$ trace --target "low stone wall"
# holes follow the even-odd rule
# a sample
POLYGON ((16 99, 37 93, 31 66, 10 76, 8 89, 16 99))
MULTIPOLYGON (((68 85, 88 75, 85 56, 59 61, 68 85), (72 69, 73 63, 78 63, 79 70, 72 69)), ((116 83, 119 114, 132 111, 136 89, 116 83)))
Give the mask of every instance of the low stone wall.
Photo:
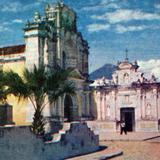
POLYGON ((74 156, 89 153, 95 151, 99 149, 99 140, 98 136, 93 133, 88 127, 85 123, 75 123, 71 124, 70 130, 66 131, 66 133, 62 134, 60 140, 56 142, 50 142, 44 143, 42 139, 38 138, 31 132, 29 127, 6 127, 8 128, 1 127, 0 130, 0 160, 58 160, 63 159, 74 156))
MULTIPOLYGON (((94 121, 87 121, 87 124, 89 128, 94 131, 94 133, 99 135, 99 140, 102 141, 107 140, 111 140, 112 138, 117 140, 118 139, 114 137, 114 133, 116 133, 120 132, 120 125, 116 126, 116 122, 110 122, 94 121), (106 137, 110 135, 110 133, 113 133, 113 137, 106 137)), ((135 131, 132 132, 140 132, 144 133, 149 132, 158 133, 159 129, 158 131, 158 122, 156 121, 152 121, 143 120, 139 121, 136 121, 135 131)), ((160 126, 159 127, 160 129, 160 126)))
POLYGON ((137 121, 136 125, 137 123, 136 129, 138 130, 136 131, 143 132, 158 132, 158 121, 149 121, 145 120, 147 121, 143 120, 141 121, 137 121))
POLYGON ((88 124, 89 128, 95 132, 93 133, 99 134, 103 132, 116 132, 116 122, 110 122, 96 121, 87 121, 87 126, 88 124))

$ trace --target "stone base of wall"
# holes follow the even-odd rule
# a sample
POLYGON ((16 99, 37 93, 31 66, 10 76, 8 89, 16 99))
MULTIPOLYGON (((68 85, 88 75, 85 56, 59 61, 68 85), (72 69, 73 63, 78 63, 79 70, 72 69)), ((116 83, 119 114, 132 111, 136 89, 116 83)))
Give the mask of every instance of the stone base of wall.
MULTIPOLYGON (((120 131, 120 126, 118 125, 117 127, 116 122, 112 121, 87 121, 88 126, 92 129, 95 133, 100 135, 100 133, 107 132, 115 132, 120 131)), ((144 120, 140 120, 142 121, 136 121, 135 130, 135 132, 157 132, 159 131, 158 126, 158 121, 144 120)))
POLYGON ((44 143, 42 139, 37 137, 30 131, 30 127, 0 127, 0 160, 14 160, 12 159, 19 160, 58 160, 79 155, 85 154, 96 151, 99 149, 99 137, 92 132, 88 127, 86 123, 75 123, 71 124, 70 129, 63 134, 61 134, 60 140, 56 142, 52 141, 44 143))
POLYGON ((158 121, 153 121, 145 120, 147 121, 143 120, 140 120, 142 121, 137 121, 136 124, 136 131, 141 132, 158 132, 158 121))
POLYGON ((116 122, 112 121, 106 121, 108 122, 100 121, 87 121, 87 124, 89 127, 90 128, 97 134, 100 134, 102 132, 116 132, 117 128, 116 127, 116 122))

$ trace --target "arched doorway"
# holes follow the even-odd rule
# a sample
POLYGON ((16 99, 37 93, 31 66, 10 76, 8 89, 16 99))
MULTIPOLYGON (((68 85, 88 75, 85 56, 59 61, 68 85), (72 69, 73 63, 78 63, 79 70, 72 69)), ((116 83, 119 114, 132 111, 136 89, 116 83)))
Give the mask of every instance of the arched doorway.
POLYGON ((72 110, 73 106, 72 97, 70 95, 66 95, 64 101, 64 121, 69 122, 73 120, 72 110))
POLYGON ((127 131, 135 131, 135 109, 130 107, 131 108, 121 108, 121 121, 124 121, 125 122, 127 131))

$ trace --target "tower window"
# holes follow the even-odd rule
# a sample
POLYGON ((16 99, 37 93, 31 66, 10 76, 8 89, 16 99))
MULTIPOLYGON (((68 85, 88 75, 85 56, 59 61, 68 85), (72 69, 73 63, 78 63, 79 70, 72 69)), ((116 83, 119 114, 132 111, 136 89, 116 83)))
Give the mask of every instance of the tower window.
POLYGON ((66 55, 64 51, 63 50, 62 56, 63 60, 62 58, 62 65, 63 69, 66 69, 66 55))
POLYGON ((125 73, 123 78, 124 80, 125 85, 126 84, 129 83, 129 74, 127 73, 125 73))

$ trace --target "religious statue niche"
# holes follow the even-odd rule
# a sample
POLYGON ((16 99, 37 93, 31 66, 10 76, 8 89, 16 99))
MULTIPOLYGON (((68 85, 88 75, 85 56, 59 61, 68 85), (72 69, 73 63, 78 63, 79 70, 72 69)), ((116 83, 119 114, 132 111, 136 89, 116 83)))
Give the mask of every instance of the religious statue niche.
POLYGON ((123 77, 124 83, 127 84, 129 83, 129 74, 127 73, 125 73, 123 77))
POLYGON ((146 118, 151 118, 151 104, 149 102, 146 107, 146 118))
POLYGON ((127 105, 125 104, 129 105, 130 103, 130 96, 129 95, 125 95, 123 100, 123 104, 124 104, 127 105))
POLYGON ((109 118, 111 114, 110 111, 110 105, 107 105, 107 118, 109 118))

